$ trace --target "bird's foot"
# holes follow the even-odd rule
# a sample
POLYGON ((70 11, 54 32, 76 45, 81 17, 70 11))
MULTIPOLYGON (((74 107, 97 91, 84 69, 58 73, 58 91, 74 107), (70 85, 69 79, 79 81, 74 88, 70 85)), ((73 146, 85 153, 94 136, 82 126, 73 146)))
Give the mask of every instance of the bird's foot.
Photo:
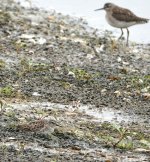
POLYGON ((122 36, 121 36, 117 39, 119 40, 123 40, 126 39, 122 36))

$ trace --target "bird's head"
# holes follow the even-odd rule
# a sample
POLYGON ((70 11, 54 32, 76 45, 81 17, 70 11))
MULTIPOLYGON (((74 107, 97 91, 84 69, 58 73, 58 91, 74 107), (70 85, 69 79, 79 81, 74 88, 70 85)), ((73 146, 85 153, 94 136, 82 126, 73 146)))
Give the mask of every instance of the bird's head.
POLYGON ((104 4, 104 7, 102 8, 96 9, 95 11, 103 10, 108 11, 110 11, 115 5, 112 3, 108 3, 104 4))

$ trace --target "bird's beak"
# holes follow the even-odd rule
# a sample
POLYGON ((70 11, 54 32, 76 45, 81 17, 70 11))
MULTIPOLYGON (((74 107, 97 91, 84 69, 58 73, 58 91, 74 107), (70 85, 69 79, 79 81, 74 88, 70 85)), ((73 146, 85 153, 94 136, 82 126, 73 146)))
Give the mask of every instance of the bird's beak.
POLYGON ((102 8, 94 10, 95 11, 104 10, 104 8, 102 8))

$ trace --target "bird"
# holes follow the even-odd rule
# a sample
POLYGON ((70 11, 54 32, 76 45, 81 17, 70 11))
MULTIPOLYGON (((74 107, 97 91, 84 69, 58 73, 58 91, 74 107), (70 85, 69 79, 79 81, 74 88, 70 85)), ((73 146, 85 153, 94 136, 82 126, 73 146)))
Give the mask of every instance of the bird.
POLYGON ((106 15, 105 17, 109 25, 114 26, 112 27, 120 28, 121 30, 121 34, 119 38, 117 39, 121 39, 123 35, 124 34, 123 29, 126 29, 127 31, 127 39, 126 44, 128 47, 129 39, 129 31, 128 27, 138 24, 141 24, 148 23, 149 19, 140 17, 135 15, 133 12, 128 9, 124 8, 114 4, 115 3, 105 3, 103 8, 96 9, 95 11, 104 10, 106 11, 106 15))

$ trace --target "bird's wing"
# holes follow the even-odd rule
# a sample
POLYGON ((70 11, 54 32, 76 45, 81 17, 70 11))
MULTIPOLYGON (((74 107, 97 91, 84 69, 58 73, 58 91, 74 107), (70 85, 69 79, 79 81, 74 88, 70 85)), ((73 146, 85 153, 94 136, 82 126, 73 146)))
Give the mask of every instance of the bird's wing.
POLYGON ((147 22, 147 19, 141 18, 135 15, 134 13, 127 9, 123 8, 114 8, 112 12, 112 16, 114 16, 117 20, 127 22, 133 22, 142 21, 147 22))

